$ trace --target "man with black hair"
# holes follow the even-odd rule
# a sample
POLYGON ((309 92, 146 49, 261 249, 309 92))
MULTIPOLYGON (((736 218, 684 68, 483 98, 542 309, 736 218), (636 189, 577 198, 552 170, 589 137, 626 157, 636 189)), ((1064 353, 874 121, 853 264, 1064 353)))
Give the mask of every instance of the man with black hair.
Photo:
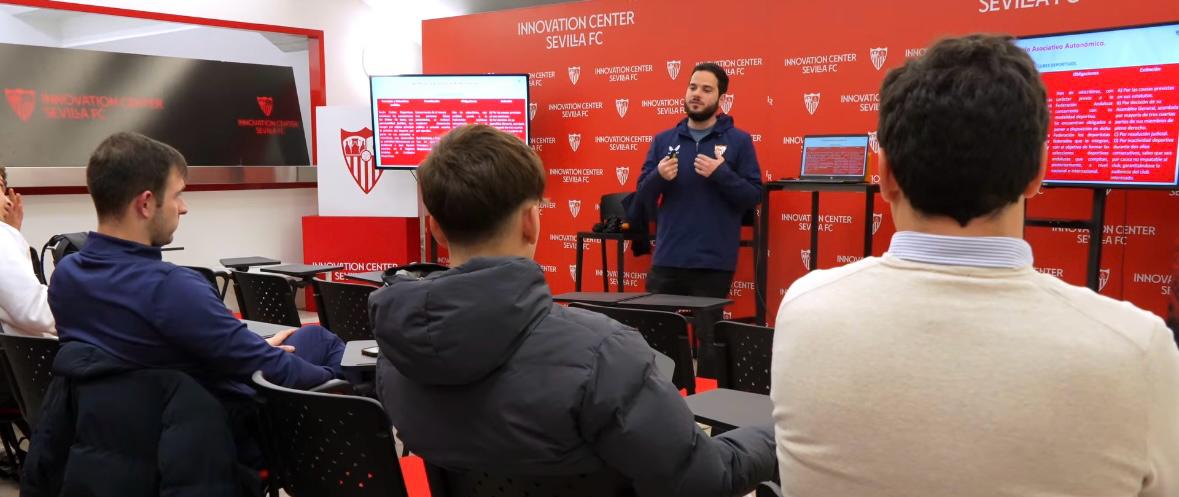
MULTIPOLYGON (((654 136, 638 180, 636 199, 642 205, 659 204, 655 249, 646 287, 649 292, 724 298, 728 296, 737 262, 742 216, 757 205, 761 198, 761 174, 751 136, 734 126, 733 118, 720 111, 720 101, 728 93, 729 79, 724 69, 715 63, 703 62, 694 67, 684 98, 685 117, 674 127, 654 136)), ((708 376, 714 365, 711 325, 720 315, 698 316, 701 370, 708 376)))
POLYGON ((555 304, 541 268, 532 259, 541 236, 539 204, 544 195, 545 175, 540 159, 522 140, 487 125, 460 126, 444 136, 419 168, 419 185, 433 235, 449 249, 453 269, 419 278, 402 277, 370 296, 370 314, 381 353, 377 368, 377 391, 405 446, 431 464, 455 471, 484 471, 503 476, 537 477, 593 474, 595 483, 607 481, 635 490, 639 496, 724 497, 747 494, 758 482, 771 479, 775 466, 770 426, 746 427, 711 438, 701 430, 675 387, 657 374, 654 352, 639 333, 601 314, 555 304))
POLYGON ((771 375, 782 493, 796 497, 828 495, 940 497, 1040 496, 1044 495, 1179 496, 1179 352, 1163 321, 1150 313, 1035 271, 1031 246, 1022 239, 1025 201, 1037 193, 1046 170, 1045 146, 1049 116, 1045 89, 1032 59, 1007 36, 973 35, 936 42, 924 55, 889 73, 882 84, 879 122, 881 194, 889 204, 897 229, 886 254, 830 270, 810 272, 789 287, 776 318, 771 375))
MULTIPOLYGON (((104 140, 91 155, 86 171, 87 185, 98 216, 98 226, 80 251, 65 258, 56 266, 49 288, 49 303, 55 314, 64 355, 75 343, 87 346, 86 352, 69 355, 69 362, 59 354, 55 371, 61 374, 63 365, 82 375, 92 373, 94 361, 118 362, 126 367, 170 369, 186 372, 229 406, 231 421, 238 412, 248 414, 253 389, 248 386, 251 374, 260 370, 273 383, 293 388, 310 388, 338 376, 344 345, 337 336, 318 325, 289 330, 263 340, 232 315, 208 281, 194 271, 162 261, 161 247, 171 242, 182 215, 189 211, 182 195, 186 185, 187 167, 184 157, 173 147, 136 133, 117 133, 104 140)), ((256 457, 257 453, 246 453, 244 459, 256 457)))

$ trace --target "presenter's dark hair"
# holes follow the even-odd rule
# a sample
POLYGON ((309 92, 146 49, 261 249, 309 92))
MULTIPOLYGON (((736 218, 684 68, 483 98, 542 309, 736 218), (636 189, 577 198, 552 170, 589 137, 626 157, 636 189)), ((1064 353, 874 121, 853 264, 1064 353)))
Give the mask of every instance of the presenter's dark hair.
POLYGON ((91 155, 86 171, 87 185, 100 220, 120 217, 133 199, 144 191, 151 191, 155 197, 158 205, 162 205, 166 184, 172 170, 178 170, 182 176, 187 177, 187 166, 185 158, 173 147, 137 133, 119 132, 105 139, 91 155))
POLYGON ((486 125, 468 125, 454 129, 444 136, 418 169, 418 179, 425 207, 440 226, 449 241, 462 245, 472 245, 494 238, 508 219, 527 201, 540 201, 543 197, 546 177, 541 160, 529 146, 515 136, 486 125))
POLYGON ((727 93, 729 82, 729 77, 723 68, 718 64, 711 62, 700 62, 693 69, 693 74, 700 71, 705 71, 713 73, 718 82, 718 94, 723 94, 727 93))
POLYGON ((973 219, 992 214, 1018 200, 1038 172, 1044 151, 1049 116, 1044 85, 1032 59, 1006 35, 972 35, 938 41, 923 55, 888 73, 881 87, 878 138, 902 192, 916 210, 927 215, 951 217, 964 227, 973 219))

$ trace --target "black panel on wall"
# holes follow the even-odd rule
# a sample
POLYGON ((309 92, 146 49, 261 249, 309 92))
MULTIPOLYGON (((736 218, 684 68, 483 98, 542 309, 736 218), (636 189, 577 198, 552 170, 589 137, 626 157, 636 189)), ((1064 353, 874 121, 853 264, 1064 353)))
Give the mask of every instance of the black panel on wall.
POLYGON ((309 158, 292 68, 286 67, 19 45, 0 44, 0 87, 4 93, 4 102, 0 104, 0 164, 15 166, 84 166, 92 150, 103 138, 117 131, 137 131, 172 145, 184 154, 190 165, 309 165, 309 158))

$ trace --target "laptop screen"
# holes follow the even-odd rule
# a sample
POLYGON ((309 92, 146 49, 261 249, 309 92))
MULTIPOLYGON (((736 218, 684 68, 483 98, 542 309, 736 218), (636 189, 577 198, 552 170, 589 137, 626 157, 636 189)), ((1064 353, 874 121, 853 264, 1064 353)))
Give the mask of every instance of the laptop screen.
POLYGON ((830 179, 837 180, 862 181, 866 178, 869 143, 868 134, 856 135, 808 136, 803 138, 801 169, 801 177, 807 179, 830 179))

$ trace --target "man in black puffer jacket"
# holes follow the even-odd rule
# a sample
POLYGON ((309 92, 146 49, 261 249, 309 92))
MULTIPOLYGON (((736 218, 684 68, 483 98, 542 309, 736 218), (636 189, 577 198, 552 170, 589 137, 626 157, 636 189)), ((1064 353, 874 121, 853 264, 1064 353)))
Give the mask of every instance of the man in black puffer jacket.
POLYGON ((653 351, 637 332, 597 313, 555 305, 541 269, 532 259, 540 233, 540 211, 545 179, 540 159, 520 139, 484 125, 460 127, 443 138, 419 169, 420 186, 433 232, 448 249, 454 269, 419 279, 400 279, 370 296, 370 314, 382 355, 378 363, 377 389, 383 403, 406 446, 432 464, 454 470, 482 470, 504 475, 555 476, 614 471, 630 481, 640 496, 728 497, 748 493, 758 482, 772 479, 776 465, 771 425, 738 429, 712 439, 699 429, 675 387, 657 376, 653 351))

